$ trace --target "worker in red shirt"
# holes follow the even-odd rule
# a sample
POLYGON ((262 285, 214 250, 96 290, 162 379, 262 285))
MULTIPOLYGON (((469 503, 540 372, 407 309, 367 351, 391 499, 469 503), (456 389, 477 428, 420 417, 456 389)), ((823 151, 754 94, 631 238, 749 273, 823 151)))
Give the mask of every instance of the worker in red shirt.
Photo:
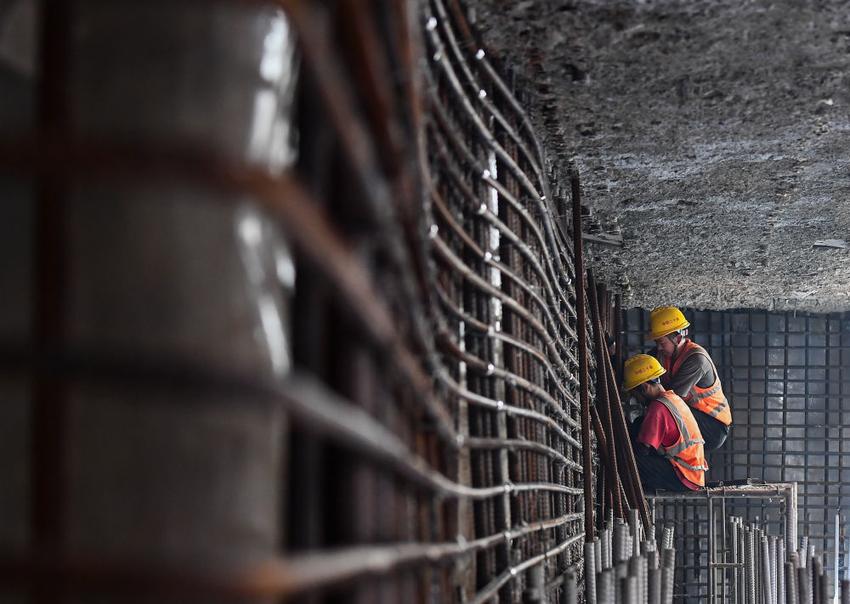
POLYGON ((704 451, 711 451, 720 448, 727 438, 732 421, 731 408, 723 391, 716 366, 707 351, 687 337, 690 324, 678 308, 670 306, 655 308, 650 315, 650 330, 649 339, 654 340, 656 348, 653 354, 659 361, 666 372, 662 380, 663 385, 676 393, 690 406, 705 441, 704 451))
POLYGON ((674 392, 663 387, 659 378, 666 372, 655 357, 644 354, 639 354, 627 359, 624 368, 624 389, 629 391, 645 406, 646 412, 632 424, 632 443, 640 476, 645 490, 650 491, 660 490, 677 491, 697 490, 705 485, 704 473, 708 468, 704 455, 703 442, 699 427, 689 406, 674 392))

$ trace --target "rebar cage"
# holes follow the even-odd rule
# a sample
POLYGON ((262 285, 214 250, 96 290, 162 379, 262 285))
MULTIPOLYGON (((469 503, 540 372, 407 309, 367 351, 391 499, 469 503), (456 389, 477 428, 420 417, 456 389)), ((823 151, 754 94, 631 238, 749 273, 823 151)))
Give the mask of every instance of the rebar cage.
POLYGON ((0 535, 0 588, 40 602, 123 595, 142 601, 223 601, 482 602, 496 595, 504 602, 554 600, 571 565, 580 573, 584 518, 581 500, 585 463, 580 425, 575 277, 563 191, 523 109, 522 93, 476 39, 458 0, 301 2, 295 1, 140 3, 42 1, 30 34, 39 59, 16 81, 14 113, 5 113, 0 165, 15 221, 2 224, 4 303, 22 310, 20 324, 0 322, 5 394, 13 397, 0 445, 10 479, 0 535), (98 70, 104 60, 116 78, 98 70))

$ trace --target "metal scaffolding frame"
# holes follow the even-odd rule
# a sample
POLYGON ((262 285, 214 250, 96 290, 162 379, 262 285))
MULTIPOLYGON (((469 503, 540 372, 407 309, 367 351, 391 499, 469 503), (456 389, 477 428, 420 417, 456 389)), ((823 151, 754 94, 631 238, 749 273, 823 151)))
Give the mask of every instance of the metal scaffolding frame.
POLYGON ((647 495, 655 526, 674 526, 677 548, 681 553, 675 581, 678 602, 745 602, 745 598, 735 599, 742 590, 744 561, 736 540, 727 540, 727 528, 736 502, 757 500, 766 503, 778 513, 775 518, 783 530, 772 537, 781 537, 782 546, 797 543, 798 518, 797 483, 778 483, 774 484, 711 487, 698 491, 679 493, 664 492, 647 495))

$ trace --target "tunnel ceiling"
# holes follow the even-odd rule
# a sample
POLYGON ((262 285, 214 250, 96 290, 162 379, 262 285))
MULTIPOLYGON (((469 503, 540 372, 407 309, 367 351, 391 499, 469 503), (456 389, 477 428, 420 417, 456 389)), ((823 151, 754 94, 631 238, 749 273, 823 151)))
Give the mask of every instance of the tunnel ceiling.
POLYGON ((850 10, 845 2, 797 2, 685 1, 638 2, 531 0, 466 0, 489 49, 515 68, 520 86, 529 90, 533 116, 559 161, 574 159, 581 170, 586 202, 607 232, 622 233, 623 247, 609 250, 591 245, 595 267, 608 282, 621 284, 629 305, 650 306, 669 303, 715 309, 745 307, 829 311, 850 309, 850 249, 817 246, 821 240, 850 240, 850 10))

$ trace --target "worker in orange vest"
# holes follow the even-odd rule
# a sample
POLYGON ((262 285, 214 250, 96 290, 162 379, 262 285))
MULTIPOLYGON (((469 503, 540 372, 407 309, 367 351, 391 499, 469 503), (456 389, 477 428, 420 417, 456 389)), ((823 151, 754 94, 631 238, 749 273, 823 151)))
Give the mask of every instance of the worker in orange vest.
POLYGON ((655 357, 644 354, 639 354, 627 359, 624 368, 624 389, 631 392, 645 407, 646 413, 633 422, 631 434, 638 469, 644 489, 648 491, 660 490, 677 491, 697 490, 705 485, 704 473, 708 468, 704 455, 703 442, 699 427, 689 406, 674 392, 663 387, 660 378, 666 372, 655 357))
POLYGON ((650 315, 650 339, 654 340, 656 347, 654 354, 666 371, 661 383, 680 396, 691 408, 705 440, 705 451, 716 450, 726 441, 732 421, 730 405, 723 391, 716 366, 707 351, 687 337, 689 323, 678 308, 670 306, 655 308, 650 315))

